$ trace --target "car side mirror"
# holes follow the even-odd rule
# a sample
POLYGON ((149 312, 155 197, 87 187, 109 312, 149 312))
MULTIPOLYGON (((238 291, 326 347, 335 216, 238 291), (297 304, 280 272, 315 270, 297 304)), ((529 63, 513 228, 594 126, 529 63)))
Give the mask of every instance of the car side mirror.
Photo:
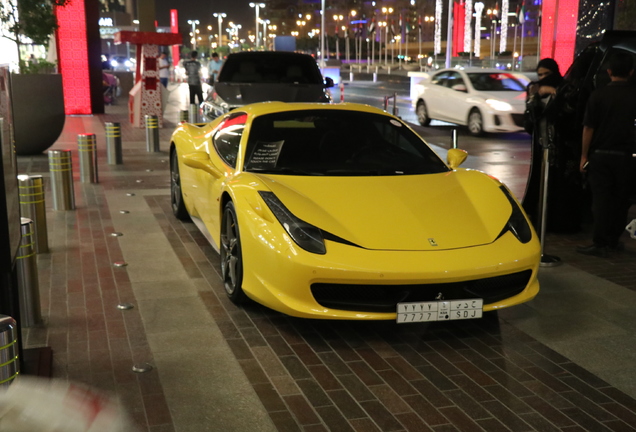
POLYGON ((216 178, 222 177, 222 174, 210 161, 208 153, 199 151, 182 156, 182 160, 186 166, 196 169, 201 169, 216 178))
POLYGON ((451 87, 454 91, 467 92, 467 88, 465 84, 456 84, 451 87))
POLYGON ((325 88, 329 88, 334 87, 334 82, 332 78, 330 77, 325 77, 323 81, 324 82, 324 86, 325 88))
POLYGON ((455 169, 459 167, 467 158, 468 154, 465 150, 452 148, 448 150, 447 155, 447 164, 451 169, 455 169))

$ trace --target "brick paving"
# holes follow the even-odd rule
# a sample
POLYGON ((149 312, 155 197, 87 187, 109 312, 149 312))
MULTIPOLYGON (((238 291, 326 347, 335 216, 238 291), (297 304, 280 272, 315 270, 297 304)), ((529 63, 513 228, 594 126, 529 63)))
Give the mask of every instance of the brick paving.
MULTIPOLYGON (((363 322, 304 320, 284 316, 253 303, 239 309, 226 298, 219 276, 219 256, 192 224, 176 220, 172 215, 168 195, 145 195, 145 199, 172 249, 177 252, 188 277, 204 281, 208 288, 198 294, 277 430, 283 431, 620 431, 636 430, 636 400, 493 314, 483 320, 398 326, 391 322, 363 322)), ((113 223, 104 192, 112 190, 168 188, 168 166, 165 153, 153 154, 145 152, 145 131, 129 127, 121 110, 99 117, 104 121, 121 121, 124 145, 124 166, 99 165, 106 180, 86 185, 75 182, 77 209, 71 212, 47 212, 51 253, 38 256, 42 308, 46 326, 24 331, 25 347, 49 346, 53 349, 54 377, 82 382, 117 395, 142 429, 151 432, 179 431, 174 422, 174 408, 167 403, 166 391, 156 371, 145 374, 132 373, 131 364, 154 362, 142 317, 136 308, 124 313, 113 306, 136 301, 126 269, 111 265, 123 257, 116 237, 112 237, 113 223)), ((557 255, 569 264, 635 291, 636 287, 636 248, 628 241, 626 252, 603 260, 574 253, 574 246, 588 243, 589 229, 578 235, 547 235, 547 252, 557 255)), ((20 173, 47 173, 47 155, 19 158, 20 173)), ((66 130, 55 149, 72 143, 77 130, 66 130)), ((161 130, 162 144, 168 139, 172 124, 161 130)), ((203 430, 216 430, 213 423, 203 430)), ((52 202, 48 185, 47 201, 52 202)), ((71 119, 80 125, 83 119, 71 119)))

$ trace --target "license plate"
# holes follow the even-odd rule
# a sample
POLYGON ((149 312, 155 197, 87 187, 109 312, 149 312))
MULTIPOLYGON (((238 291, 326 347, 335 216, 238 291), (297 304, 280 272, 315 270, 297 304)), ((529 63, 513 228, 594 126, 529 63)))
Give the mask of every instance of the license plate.
POLYGON ((397 306, 397 323, 406 323, 453 320, 470 319, 474 319, 481 318, 483 313, 483 299, 464 299, 462 300, 398 303, 397 306))

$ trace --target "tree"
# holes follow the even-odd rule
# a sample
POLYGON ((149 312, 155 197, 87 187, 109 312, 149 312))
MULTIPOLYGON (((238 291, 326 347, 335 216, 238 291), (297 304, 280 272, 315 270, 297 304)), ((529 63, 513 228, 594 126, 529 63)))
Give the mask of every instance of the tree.
POLYGON ((70 0, 0 0, 0 28, 1 36, 15 42, 18 50, 18 58, 22 64, 20 50, 20 46, 24 43, 23 38, 29 38, 35 44, 47 44, 49 37, 58 26, 54 10, 55 7, 62 7, 69 3, 70 0))

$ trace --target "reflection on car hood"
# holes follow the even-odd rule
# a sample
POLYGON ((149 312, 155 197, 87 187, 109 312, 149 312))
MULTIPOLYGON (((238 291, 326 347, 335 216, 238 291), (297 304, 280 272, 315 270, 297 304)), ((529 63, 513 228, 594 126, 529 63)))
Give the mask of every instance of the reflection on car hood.
POLYGON ((442 174, 364 177, 328 177, 265 175, 258 175, 292 213, 301 219, 330 233, 365 248, 375 250, 437 250, 461 248, 491 243, 497 238, 511 214, 511 207, 496 181, 477 171, 461 170, 442 174))
POLYGON ((241 84, 220 82, 215 84, 214 89, 217 94, 223 101, 232 106, 238 106, 252 103, 270 101, 293 102, 320 102, 324 101, 324 85, 317 84, 259 83, 241 84))

